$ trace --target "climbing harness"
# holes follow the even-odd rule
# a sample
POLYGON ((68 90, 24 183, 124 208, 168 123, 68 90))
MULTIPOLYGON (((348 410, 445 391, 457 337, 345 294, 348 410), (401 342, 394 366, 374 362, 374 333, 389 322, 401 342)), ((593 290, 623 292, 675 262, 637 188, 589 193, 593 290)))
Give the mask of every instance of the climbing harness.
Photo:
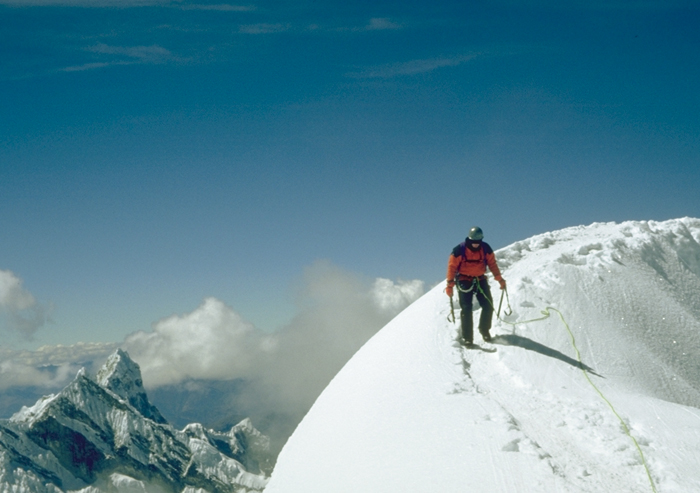
MULTIPOLYGON (((479 278, 473 278, 468 288, 463 287, 463 285, 457 281, 455 284, 457 288, 460 292, 467 293, 474 291, 475 289, 485 297, 489 299, 489 298, 483 290, 481 286, 478 282, 479 278)), ((502 308, 504 293, 507 301, 507 307, 504 312, 504 316, 510 316, 512 313, 512 309, 510 305, 507 289, 502 289, 497 313, 497 317, 500 321, 500 313, 502 308)), ((456 323, 456 320, 454 312, 454 305, 452 297, 450 297, 450 313, 446 319, 451 323, 456 323)), ((493 306, 492 302, 489 300, 489 303, 493 306)))
MULTIPOLYGON (((481 289, 478 282, 478 278, 473 278, 468 288, 463 287, 462 283, 455 281, 455 285, 460 292, 467 293, 472 292, 475 288, 475 286, 481 289)), ((448 322, 452 323, 456 323, 456 318, 454 312, 454 305, 452 297, 450 297, 450 313, 447 318, 448 322)))
POLYGON ((468 288, 463 287, 462 283, 460 281, 456 281, 456 286, 459 291, 464 293, 468 293, 472 291, 477 287, 481 289, 478 282, 479 278, 475 277, 476 278, 472 278, 472 280, 468 288))

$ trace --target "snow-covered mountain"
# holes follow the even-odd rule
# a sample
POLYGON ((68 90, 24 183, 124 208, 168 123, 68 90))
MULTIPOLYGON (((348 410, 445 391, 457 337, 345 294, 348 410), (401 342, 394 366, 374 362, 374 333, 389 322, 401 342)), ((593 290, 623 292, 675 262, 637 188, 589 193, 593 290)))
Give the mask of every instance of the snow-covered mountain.
MULTIPOLYGON (((449 302, 441 283, 390 322, 353 357, 326 388, 282 450, 265 493, 362 492, 390 493, 459 492, 700 492, 700 219, 685 218, 663 222, 628 222, 575 227, 533 237, 495 252, 507 281, 511 314, 494 323, 495 352, 465 349, 457 343, 458 326, 447 321, 449 302)), ((496 305, 501 297, 497 286, 492 283, 496 305)))
POLYGON ((111 355, 93 381, 83 369, 61 393, 45 397, 29 408, 25 407, 9 419, 0 421, 0 492, 43 493, 76 492, 84 493, 159 492, 213 493, 262 491, 267 481, 271 460, 267 453, 269 441, 253 427, 249 420, 244 420, 226 433, 220 433, 192 424, 179 431, 170 426, 155 407, 151 405, 142 385, 140 369, 121 349, 111 355))

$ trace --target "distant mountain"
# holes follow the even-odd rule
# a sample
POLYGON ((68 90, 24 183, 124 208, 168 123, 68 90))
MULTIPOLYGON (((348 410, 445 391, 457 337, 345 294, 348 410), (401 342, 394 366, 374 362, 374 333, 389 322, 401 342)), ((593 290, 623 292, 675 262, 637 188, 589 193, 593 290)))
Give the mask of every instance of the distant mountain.
POLYGON ((0 420, 0 491, 20 493, 124 493, 128 492, 171 493, 233 493, 263 491, 273 462, 269 452, 269 440, 257 431, 247 419, 232 427, 228 433, 215 432, 197 424, 190 424, 180 431, 173 428, 149 401, 142 384, 140 369, 123 350, 116 350, 92 380, 83 369, 70 384, 57 394, 44 397, 31 407, 25 407, 8 420, 0 420))
POLYGON ((276 405, 254 398, 259 395, 254 382, 241 379, 227 381, 190 379, 177 384, 160 386, 149 390, 149 398, 173 426, 181 428, 192 422, 199 422, 209 428, 220 430, 228 429, 245 418, 250 418, 258 429, 270 438, 270 454, 276 457, 286 441, 303 417, 303 413, 289 407, 276 405), (202 402, 206 402, 206 406, 202 406, 202 402))

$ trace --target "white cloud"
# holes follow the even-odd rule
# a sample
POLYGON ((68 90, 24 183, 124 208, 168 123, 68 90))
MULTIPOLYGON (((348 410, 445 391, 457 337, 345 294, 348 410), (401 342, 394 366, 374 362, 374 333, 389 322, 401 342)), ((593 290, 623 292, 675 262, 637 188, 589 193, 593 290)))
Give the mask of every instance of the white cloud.
POLYGON ((88 49, 88 51, 101 54, 122 56, 139 61, 142 63, 163 63, 175 59, 172 53, 167 49, 157 45, 145 46, 133 46, 127 47, 115 46, 111 46, 104 44, 99 44, 88 49))
POLYGON ((108 355, 119 346, 115 343, 80 343, 70 346, 43 346, 34 351, 14 350, 0 347, 0 391, 13 387, 38 387, 54 390, 60 389, 73 379, 80 368, 85 367, 93 372, 101 365, 108 355))
POLYGON ((28 365, 39 366, 52 366, 79 363, 90 365, 94 362, 99 365, 112 352, 120 345, 115 342, 110 343, 80 342, 75 344, 67 346, 63 345, 49 346, 42 346, 34 351, 16 351, 0 349, 0 359, 4 360, 10 357, 18 359, 28 365))
POLYGON ((250 402, 274 400, 286 409, 305 410, 335 374, 365 342, 396 315, 425 292, 423 281, 393 281, 386 279, 367 280, 320 260, 307 269, 296 293, 298 315, 277 333, 265 333, 244 320, 230 307, 215 298, 208 298, 191 313, 169 317, 156 323, 150 332, 137 332, 127 337, 123 346, 141 367, 145 385, 150 388, 196 379, 230 380, 243 379, 255 383, 249 387, 250 402))
POLYGON ((184 10, 209 10, 218 11, 235 12, 239 12, 252 11, 256 9, 254 6, 233 5, 227 4, 184 4, 179 7, 184 10))
POLYGON ((180 0, 0 0, 0 5, 5 5, 18 8, 25 7, 38 7, 42 6, 53 7, 107 8, 129 8, 158 6, 178 8, 184 10, 204 10, 228 12, 244 12, 257 10, 254 5, 240 5, 215 3, 211 4, 188 4, 180 0))
POLYGON ((38 303, 32 294, 23 288, 22 281, 10 271, 0 270, 0 315, 4 315, 6 328, 27 339, 31 339, 35 332, 47 322, 49 316, 50 308, 38 303))
MULTIPOLYGON (((557 10, 584 11, 586 10, 603 12, 617 10, 625 11, 664 10, 674 9, 680 7, 687 7, 693 4, 687 0, 570 0, 567 2, 562 2, 558 0, 531 0, 527 5, 532 8, 557 10)), ((513 5, 522 6, 521 0, 496 0, 494 4, 506 7, 512 7, 513 5)))
POLYGON ((385 18, 372 18, 369 22, 365 28, 365 30, 392 30, 401 29, 403 26, 394 22, 389 19, 385 18))
POLYGON ((363 344, 396 315, 423 293, 422 281, 403 282, 396 284, 384 278, 369 282, 326 261, 318 261, 306 270, 302 287, 298 295, 299 314, 277 335, 278 349, 260 376, 262 389, 279 399, 284 406, 302 412, 307 409, 337 372, 363 344))
POLYGON ((36 304, 36 301, 32 295, 22 287, 22 281, 10 271, 0 270, 0 307, 5 309, 18 311, 26 309, 36 304))
POLYGON ((467 55, 452 57, 444 57, 438 58, 413 60, 405 62, 382 65, 351 73, 345 74, 349 77, 356 78, 381 78, 386 79, 401 76, 407 76, 430 72, 443 67, 455 67, 475 58, 476 54, 467 55))
MULTIPOLYGON (((83 71, 102 68, 117 64, 116 63, 98 62, 93 63, 86 63, 81 65, 73 66, 66 67, 62 69, 62 71, 69 72, 74 72, 83 71)), ((126 63, 120 63, 123 64, 128 64, 126 63)))
POLYGON ((180 316, 175 315, 157 322, 151 332, 137 332, 127 337, 123 346, 135 361, 139 362, 146 384, 152 387, 179 382, 188 379, 207 379, 224 380, 249 377, 257 357, 270 351, 274 345, 270 338, 245 321, 229 307, 215 298, 208 298, 193 312, 180 316))
POLYGON ((119 46, 112 46, 101 43, 90 47, 85 50, 100 55, 104 55, 110 58, 110 60, 97 62, 91 62, 79 65, 66 67, 61 71, 70 72, 83 71, 121 65, 148 64, 161 64, 173 61, 182 61, 167 49, 157 45, 145 46, 131 46, 127 47, 119 46))
POLYGON ((56 388, 67 384, 74 376, 81 366, 67 364, 54 367, 37 367, 25 364, 24 362, 15 360, 5 360, 0 363, 0 390, 5 390, 11 387, 23 387, 27 386, 32 387, 56 388))
POLYGON ((91 51, 99 53, 125 55, 130 57, 151 59, 149 58, 160 58, 170 56, 170 52, 164 48, 156 45, 148 46, 120 47, 103 44, 99 44, 89 49, 91 51))
POLYGON ((419 280, 394 282, 388 279, 378 278, 374 282, 371 291, 374 303, 382 310, 394 314, 398 313, 419 297, 425 292, 425 287, 424 282, 419 280))
POLYGON ((89 8, 123 8, 149 6, 166 5, 172 3, 171 0, 0 0, 0 4, 15 7, 44 6, 76 7, 89 8))
POLYGON ((290 25, 277 23, 278 24, 259 23, 257 24, 247 25, 243 25, 239 26, 239 32, 246 34, 263 34, 278 33, 286 31, 290 29, 290 25))

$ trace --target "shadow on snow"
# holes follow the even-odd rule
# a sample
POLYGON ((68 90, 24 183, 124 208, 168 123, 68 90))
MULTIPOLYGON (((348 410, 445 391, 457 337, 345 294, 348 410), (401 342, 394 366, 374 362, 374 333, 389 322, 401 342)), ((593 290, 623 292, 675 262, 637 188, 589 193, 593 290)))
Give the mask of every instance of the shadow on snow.
POLYGON ((604 378, 587 365, 556 350, 539 343, 529 338, 513 334, 499 335, 493 337, 493 343, 497 344, 520 347, 527 350, 533 351, 546 356, 558 359, 570 365, 602 378, 604 378))

